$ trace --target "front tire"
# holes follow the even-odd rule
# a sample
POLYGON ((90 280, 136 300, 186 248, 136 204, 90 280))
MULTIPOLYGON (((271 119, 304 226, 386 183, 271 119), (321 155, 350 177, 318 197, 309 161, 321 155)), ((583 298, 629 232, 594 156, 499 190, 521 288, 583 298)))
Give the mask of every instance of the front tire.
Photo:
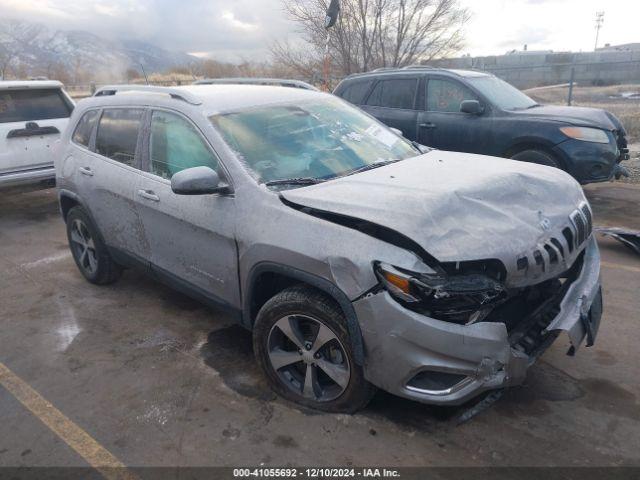
POLYGON ((510 157, 513 160, 522 161, 530 163, 534 163, 546 166, 557 168, 563 170, 562 166, 559 161, 550 154, 542 150, 536 149, 528 149, 517 153, 510 157))
POLYGON ((269 300, 258 313, 253 333, 254 352, 274 391, 284 398, 310 408, 337 413, 352 413, 365 406, 375 392, 375 387, 365 380, 362 367, 355 362, 343 313, 333 300, 320 292, 304 286, 297 286, 286 289, 269 300))
POLYGON ((73 208, 68 212, 66 220, 68 241, 73 257, 78 268, 87 281, 94 284, 101 285, 113 283, 121 276, 122 268, 113 261, 104 242, 98 230, 85 210, 78 206, 73 208))

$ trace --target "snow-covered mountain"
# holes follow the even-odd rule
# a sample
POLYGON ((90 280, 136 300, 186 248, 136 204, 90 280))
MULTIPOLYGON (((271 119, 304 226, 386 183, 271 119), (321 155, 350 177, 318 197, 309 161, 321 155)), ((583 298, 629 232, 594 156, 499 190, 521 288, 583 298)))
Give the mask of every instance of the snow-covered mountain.
POLYGON ((113 79, 122 78, 128 69, 141 70, 141 64, 147 73, 160 72, 176 66, 185 66, 199 62, 198 58, 183 53, 171 52, 140 41, 123 39, 118 41, 108 40, 86 31, 75 31, 53 30, 43 25, 20 20, 0 19, 0 62, 11 57, 11 68, 32 76, 45 75, 53 68, 64 68, 77 76, 79 71, 88 72, 93 79, 113 79))

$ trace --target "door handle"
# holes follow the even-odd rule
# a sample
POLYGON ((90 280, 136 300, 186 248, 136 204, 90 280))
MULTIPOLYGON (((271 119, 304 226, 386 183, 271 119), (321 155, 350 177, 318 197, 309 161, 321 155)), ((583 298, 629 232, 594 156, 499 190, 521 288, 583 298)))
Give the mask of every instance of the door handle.
POLYGON ((144 190, 140 189, 142 190, 138 190, 138 195, 145 199, 150 200, 155 202, 159 202, 160 201, 160 197, 156 195, 153 191, 148 190, 144 190))
POLYGON ((91 168, 87 167, 80 167, 79 169, 80 173, 86 176, 92 177, 94 174, 91 168))
POLYGON ((419 126, 420 128, 429 129, 433 129, 437 128, 437 125, 433 123, 429 122, 425 123, 421 123, 419 126))

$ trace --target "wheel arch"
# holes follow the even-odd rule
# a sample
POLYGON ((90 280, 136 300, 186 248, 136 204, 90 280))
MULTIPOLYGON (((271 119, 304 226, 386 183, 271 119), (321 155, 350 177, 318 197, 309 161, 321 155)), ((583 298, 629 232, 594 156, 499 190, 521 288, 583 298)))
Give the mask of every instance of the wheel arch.
POLYGON ((281 291, 290 286, 298 284, 303 284, 322 292, 334 300, 342 311, 345 317, 355 360, 358 365, 364 365, 364 349, 361 331, 354 308, 345 293, 332 282, 316 275, 282 264, 270 262, 261 262, 252 268, 246 283, 247 287, 243 302, 243 323, 247 328, 252 328, 259 310, 268 300, 281 291))
POLYGON ((535 137, 524 137, 516 140, 504 151, 502 156, 506 158, 510 158, 517 154, 527 150, 539 150, 549 155, 555 160, 566 170, 568 166, 564 158, 557 154, 554 148, 555 147, 554 143, 543 138, 535 137))
POLYGON ((74 193, 67 190, 60 190, 58 195, 59 199, 59 205, 61 214, 64 221, 66 222, 67 216, 69 212, 72 208, 76 206, 80 206, 84 207, 83 203, 80 199, 77 194, 74 193))

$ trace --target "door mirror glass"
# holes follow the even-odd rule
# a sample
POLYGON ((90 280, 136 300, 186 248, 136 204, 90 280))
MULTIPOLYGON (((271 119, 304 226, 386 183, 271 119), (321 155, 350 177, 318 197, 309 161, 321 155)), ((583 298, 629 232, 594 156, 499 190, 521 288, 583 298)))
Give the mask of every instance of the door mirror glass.
POLYGON ((475 100, 463 100, 460 105, 460 112, 469 114, 478 115, 482 113, 483 109, 479 101, 475 100))
POLYGON ((219 175, 212 168, 201 166, 186 169, 174 174, 171 179, 171 187, 173 192, 179 195, 205 195, 210 194, 223 193, 228 190, 228 186, 220 181, 219 175))

